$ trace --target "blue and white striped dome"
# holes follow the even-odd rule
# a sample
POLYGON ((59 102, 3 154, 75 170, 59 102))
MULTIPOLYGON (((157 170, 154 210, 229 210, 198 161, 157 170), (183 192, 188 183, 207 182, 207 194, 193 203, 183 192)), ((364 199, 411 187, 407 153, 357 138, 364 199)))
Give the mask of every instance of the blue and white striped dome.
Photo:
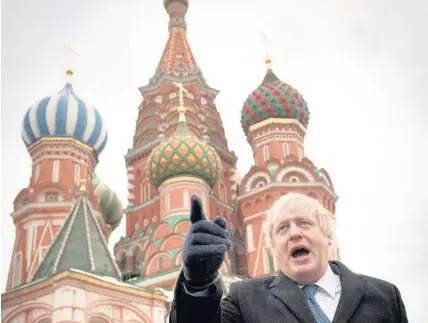
POLYGON ((75 95, 71 84, 67 83, 62 91, 52 96, 43 98, 32 105, 25 115, 23 123, 22 136, 27 147, 42 137, 72 137, 94 148, 98 155, 99 155, 106 145, 107 139, 107 129, 98 111, 90 105, 75 95))

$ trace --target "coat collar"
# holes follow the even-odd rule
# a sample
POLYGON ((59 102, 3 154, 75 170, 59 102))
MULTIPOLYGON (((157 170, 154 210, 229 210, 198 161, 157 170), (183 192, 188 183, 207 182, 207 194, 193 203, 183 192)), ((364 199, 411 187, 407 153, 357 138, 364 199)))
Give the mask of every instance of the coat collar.
POLYGON ((343 264, 337 261, 333 261, 329 263, 334 273, 338 274, 340 277, 342 287, 341 294, 336 312, 332 323, 347 322, 351 318, 358 306, 360 302, 364 295, 364 288, 365 288, 363 279, 358 275, 357 275, 350 270, 343 264))
POLYGON ((269 287, 272 294, 276 297, 280 299, 299 320, 303 323, 316 323, 308 304, 304 294, 295 282, 280 272, 274 279, 271 283, 269 287))
MULTIPOLYGON (((339 275, 341 280, 342 290, 337 309, 334 318, 333 323, 346 322, 351 318, 362 298, 364 294, 364 283, 360 276, 356 275, 340 262, 336 261, 331 261, 329 264, 334 273, 339 275)), ((310 310, 303 292, 301 290, 296 283, 282 273, 274 278, 269 287, 271 293, 282 301, 296 316, 302 323, 315 323, 315 320, 310 310)))

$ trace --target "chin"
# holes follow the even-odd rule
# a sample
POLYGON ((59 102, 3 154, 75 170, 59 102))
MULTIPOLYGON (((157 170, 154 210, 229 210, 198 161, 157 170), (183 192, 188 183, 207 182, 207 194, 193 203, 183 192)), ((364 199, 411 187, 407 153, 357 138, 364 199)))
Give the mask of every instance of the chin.
POLYGON ((294 277, 292 278, 297 282, 303 284, 311 284, 316 282, 320 277, 320 271, 318 267, 314 261, 304 263, 300 264, 294 264, 290 266, 291 272, 294 277))

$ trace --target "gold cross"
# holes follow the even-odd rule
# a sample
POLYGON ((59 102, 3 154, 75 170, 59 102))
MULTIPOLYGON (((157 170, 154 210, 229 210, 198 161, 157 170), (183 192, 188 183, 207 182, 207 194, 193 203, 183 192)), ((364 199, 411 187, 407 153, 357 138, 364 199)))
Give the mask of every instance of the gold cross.
POLYGON ((262 30, 261 35, 262 40, 263 44, 263 48, 265 53, 265 62, 268 68, 271 69, 271 61, 270 56, 269 43, 267 35, 262 30))
POLYGON ((181 83, 173 82, 173 83, 179 90, 179 100, 180 104, 179 108, 183 109, 183 108, 185 109, 184 105, 183 92, 188 93, 190 92, 186 89, 184 87, 183 83, 181 83))

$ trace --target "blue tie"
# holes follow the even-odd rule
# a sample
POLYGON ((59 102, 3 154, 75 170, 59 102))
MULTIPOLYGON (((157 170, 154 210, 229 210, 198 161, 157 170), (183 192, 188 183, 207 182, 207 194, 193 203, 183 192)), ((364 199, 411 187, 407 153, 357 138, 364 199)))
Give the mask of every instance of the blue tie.
POLYGON ((332 323, 323 311, 315 299, 315 295, 318 288, 318 286, 314 285, 307 285, 302 288, 302 289, 305 294, 307 298, 308 304, 314 316, 317 323, 332 323))

